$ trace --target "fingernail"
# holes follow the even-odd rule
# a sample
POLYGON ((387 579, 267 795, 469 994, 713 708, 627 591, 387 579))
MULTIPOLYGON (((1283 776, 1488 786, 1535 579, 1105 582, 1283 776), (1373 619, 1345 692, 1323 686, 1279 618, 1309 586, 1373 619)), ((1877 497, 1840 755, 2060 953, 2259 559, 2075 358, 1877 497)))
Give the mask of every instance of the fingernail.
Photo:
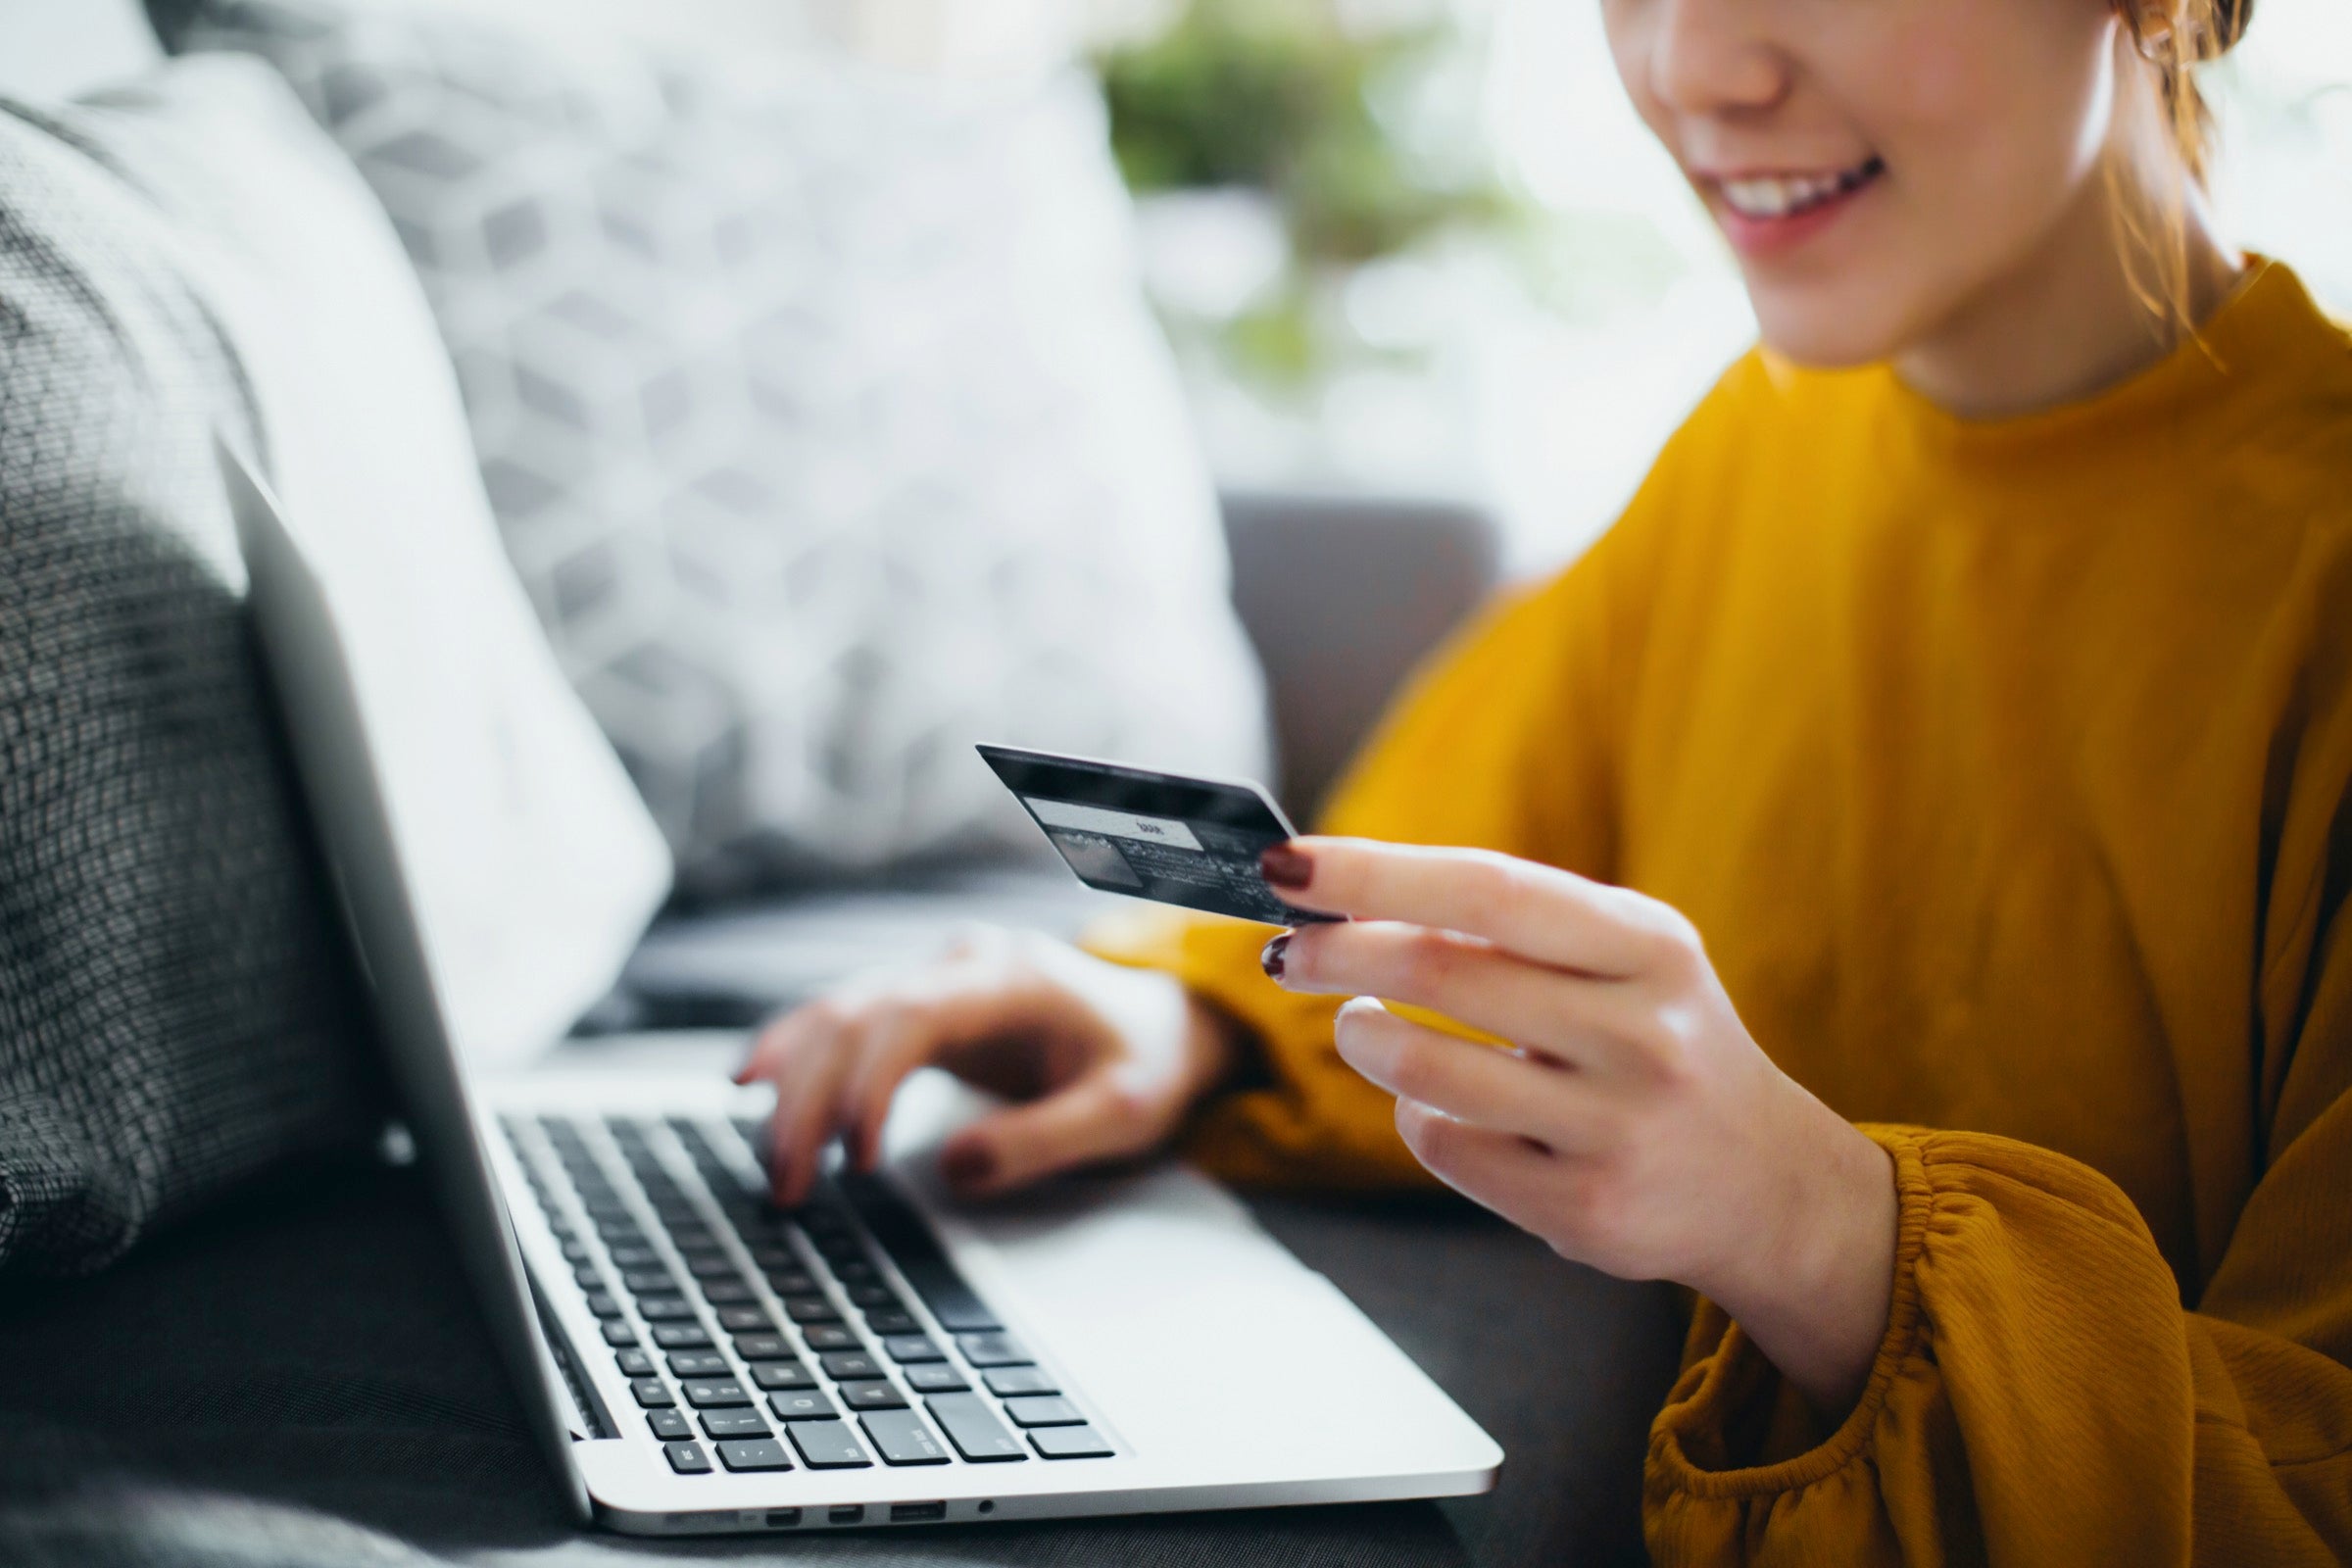
POLYGON ((994 1174, 996 1167, 995 1157, 984 1146, 966 1145, 948 1151, 942 1158, 943 1175, 952 1187, 968 1190, 986 1183, 994 1174))
POLYGON ((1304 890, 1309 884, 1312 876, 1312 858, 1288 842, 1267 848, 1259 857, 1259 869, 1265 880, 1274 887, 1295 891, 1304 890))
POLYGON ((1280 981, 1285 974, 1287 950, 1292 940, 1293 932, 1283 931, 1267 942, 1261 951, 1260 958, 1261 966, 1269 978, 1280 981))

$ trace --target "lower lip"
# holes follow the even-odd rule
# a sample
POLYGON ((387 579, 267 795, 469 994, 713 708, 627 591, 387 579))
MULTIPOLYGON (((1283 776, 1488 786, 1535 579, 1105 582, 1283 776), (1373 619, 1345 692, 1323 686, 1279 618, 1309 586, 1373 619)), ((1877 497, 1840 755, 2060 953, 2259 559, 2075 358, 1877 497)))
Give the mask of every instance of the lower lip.
POLYGON ((1785 253, 1813 238, 1845 215, 1857 200, 1877 187, 1882 176, 1874 174, 1860 183, 1792 216, 1760 219, 1740 213, 1718 192, 1712 202, 1718 220, 1736 251, 1745 257, 1766 257, 1785 253))

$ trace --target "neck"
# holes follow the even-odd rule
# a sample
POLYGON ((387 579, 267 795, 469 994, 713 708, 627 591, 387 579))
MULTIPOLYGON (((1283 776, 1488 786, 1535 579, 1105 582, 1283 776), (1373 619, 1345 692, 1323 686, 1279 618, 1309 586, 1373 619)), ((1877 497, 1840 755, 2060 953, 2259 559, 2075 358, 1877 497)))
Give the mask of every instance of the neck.
POLYGON ((2242 262, 2218 236, 2209 207, 2192 183, 2177 220, 2148 190, 2146 183, 2128 176, 2086 178, 2082 195, 2036 255, 1970 299, 1931 334, 1894 356, 1894 369, 1909 386, 1958 416, 1983 419, 2019 416, 2087 398, 2163 359, 2224 301, 2242 270, 2242 262), (2144 292, 2157 276, 2152 257, 2136 275, 2118 234, 2164 234, 2178 220, 2185 230, 2185 321, 2150 308, 2144 292))

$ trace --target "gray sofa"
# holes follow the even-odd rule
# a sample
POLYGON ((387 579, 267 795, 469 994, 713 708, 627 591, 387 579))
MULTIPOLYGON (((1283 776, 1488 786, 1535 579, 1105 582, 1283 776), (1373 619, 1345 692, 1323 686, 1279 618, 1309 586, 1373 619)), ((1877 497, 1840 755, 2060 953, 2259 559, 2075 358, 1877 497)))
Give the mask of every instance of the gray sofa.
MULTIPOLYGON (((570 1518, 522 1421, 423 1183, 414 1168, 347 1158, 292 1168, 85 1281, 0 1287, 0 1561, 30 1564, 303 1565, 766 1559, 783 1553, 765 1539, 646 1543, 600 1535, 570 1518)), ((1249 1194, 1261 1224, 1348 1292, 1506 1448, 1495 1494, 1446 1501, 830 1536, 789 1544, 793 1560, 868 1564, 1592 1564, 1642 1561, 1638 1503, 1647 1423, 1677 1366, 1673 1298, 1564 1262, 1534 1239, 1459 1201, 1426 1197, 1357 1200, 1249 1194)), ((1293 802, 1309 804, 1396 680, 1490 585, 1495 542, 1480 514, 1453 506, 1255 495, 1229 503, 1239 600, 1272 680, 1293 802)), ((922 871, 763 903, 672 913, 650 936, 606 1022, 744 1023, 850 964, 934 940, 952 923, 977 916, 1070 930, 1100 905, 1056 866, 922 871)), ((563 1049, 587 1059, 625 1046, 583 1037, 563 1049)))
MULTIPOLYGON (((566 1514, 517 1411, 424 1186, 414 1168, 345 1153, 293 1163, 195 1218, 157 1230, 123 1260, 88 1279, 53 1283, 9 1275, 0 1292, 0 1562, 41 1564, 600 1563, 779 1555, 768 1540, 639 1543, 588 1532, 566 1514)), ((789 1556, 846 1563, 1506 1563, 1638 1560, 1640 1474, 1647 1419, 1675 1369, 1672 1298, 1563 1263, 1540 1243, 1462 1203, 1428 1198, 1352 1200, 1254 1194, 1254 1212, 1280 1239, 1341 1285, 1500 1441, 1509 1456, 1494 1495, 1454 1501, 989 1528, 892 1531, 788 1543, 789 1556)), ((1406 669, 1494 586, 1498 556, 1492 523, 1473 507, 1356 497, 1251 494, 1226 498, 1235 598, 1271 685, 1285 797, 1300 816, 1310 811, 1406 669)), ((859 962, 906 954, 973 917, 1070 931, 1102 906, 1056 865, 924 866, 762 902, 671 910, 651 934, 586 1035, 645 1023, 744 1025, 859 962)), ((625 1048, 586 1036, 563 1048, 585 1057, 625 1048)))

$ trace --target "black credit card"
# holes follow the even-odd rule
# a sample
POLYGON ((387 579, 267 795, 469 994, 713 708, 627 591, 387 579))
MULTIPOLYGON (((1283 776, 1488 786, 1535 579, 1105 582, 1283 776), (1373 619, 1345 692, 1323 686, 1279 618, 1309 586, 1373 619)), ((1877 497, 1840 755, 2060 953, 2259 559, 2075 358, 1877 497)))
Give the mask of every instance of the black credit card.
POLYGON ((977 750, 1002 782, 1012 792, 1081 881, 1098 890, 1250 920, 1286 926, 1339 919, 1286 906, 1265 882, 1257 864, 1262 851, 1297 835, 1269 795, 1257 784, 1178 775, 1072 757, 981 744, 977 750))

